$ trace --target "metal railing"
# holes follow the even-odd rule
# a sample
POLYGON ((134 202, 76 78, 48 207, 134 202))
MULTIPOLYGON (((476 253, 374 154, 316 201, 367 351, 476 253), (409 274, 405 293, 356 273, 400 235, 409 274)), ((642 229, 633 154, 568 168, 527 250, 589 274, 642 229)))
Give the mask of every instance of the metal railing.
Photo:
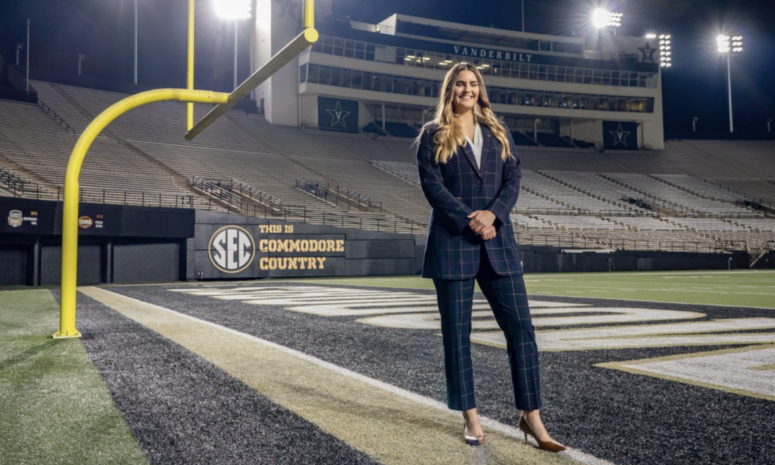
MULTIPOLYGON (((86 203, 128 205, 169 208, 185 208, 231 212, 253 217, 281 219, 285 221, 324 225, 336 227, 408 234, 426 234, 426 226, 407 222, 377 218, 365 218, 361 216, 312 211, 307 206, 286 204, 274 205, 244 202, 223 186, 233 187, 231 181, 214 181, 197 178, 200 188, 209 187, 209 191, 202 190, 207 196, 168 194, 154 192, 110 189, 79 188, 79 201, 86 203)), ((656 241, 629 239, 594 239, 572 236, 549 236, 545 234, 516 232, 515 236, 521 244, 579 248, 592 248, 607 247, 626 250, 652 250, 714 253, 731 250, 746 250, 748 245, 745 240, 717 240, 713 242, 693 242, 664 240, 656 241)), ((24 182, 14 175, 4 170, 0 170, 0 186, 13 196, 43 200, 63 201, 64 191, 63 186, 56 186, 56 190, 34 183, 24 182)), ((775 250, 775 240, 768 240, 765 247, 769 250, 775 250)))
POLYGON ((337 185, 334 191, 327 182, 323 185, 318 182, 311 182, 296 178, 295 183, 296 188, 313 195, 318 198, 332 204, 349 210, 354 208, 360 211, 383 211, 381 202, 373 202, 370 197, 357 192, 341 185, 337 185))
POLYGON ((73 128, 62 118, 50 107, 44 102, 38 98, 38 105, 51 117, 59 124, 65 127, 65 129, 72 133, 72 134, 77 135, 77 131, 73 128))
POLYGON ((752 196, 748 194, 712 180, 703 177, 695 176, 699 180, 706 183, 744 198, 746 200, 738 201, 744 203, 745 205, 745 201, 749 201, 752 203, 756 203, 760 205, 764 205, 770 207, 775 207, 775 203, 771 199, 767 199, 759 197, 752 196))
POLYGON ((238 212, 243 210, 243 203, 240 198, 236 197, 229 189, 226 189, 221 186, 221 181, 208 180, 201 177, 193 176, 191 182, 191 186, 208 196, 219 200, 225 204, 228 210, 238 212))
POLYGON ((6 176, 0 175, 0 187, 9 192, 14 197, 19 197, 41 199, 51 198, 51 193, 42 188, 39 184, 25 182, 9 173, 4 173, 6 176))
POLYGON ((383 211, 381 202, 373 202, 370 197, 341 185, 337 185, 336 191, 340 198, 343 196, 348 207, 355 206, 361 209, 366 208, 366 211, 377 211, 381 212, 383 211))
MULTIPOLYGON (((220 205, 216 202, 191 195, 168 194, 142 191, 103 189, 86 188, 80 187, 79 192, 79 202, 88 203, 141 206, 171 208, 191 208, 209 210, 217 209, 220 205)), ((14 197, 34 199, 39 200, 64 201, 64 186, 56 186, 56 190, 35 183, 21 182, 8 182, 0 176, 0 186, 7 191, 14 197)))
POLYGON ((232 178, 230 181, 230 187, 231 191, 250 198, 260 203, 271 207, 282 208, 284 202, 279 198, 266 193, 236 179, 232 178))
POLYGON ((603 247, 620 250, 642 250, 703 253, 719 253, 734 250, 747 250, 747 241, 716 241, 715 243, 687 241, 661 240, 657 241, 630 239, 612 239, 608 238, 590 239, 585 237, 567 236, 549 236, 542 234, 525 233, 517 232, 515 235, 518 243, 524 245, 546 246, 576 248, 599 248, 603 247))
POLYGON ((418 176, 414 176, 410 175, 404 171, 395 168, 389 165, 377 160, 372 160, 372 164, 379 169, 401 179, 402 180, 418 187, 420 187, 420 181, 418 176))
POLYGON ((715 247, 720 250, 736 251, 739 250, 749 250, 748 246, 748 242, 745 240, 731 240, 717 239, 715 242, 715 247))
POLYGON ((24 179, 20 178, 12 173, 7 171, 0 167, 0 181, 6 183, 4 184, 9 185, 12 183, 24 183, 24 179))
POLYGON ((550 246, 559 247, 582 248, 601 248, 601 243, 594 240, 581 237, 569 236, 550 236, 543 234, 539 234, 516 232, 515 237, 518 243, 522 245, 550 246))
POLYGON ((328 183, 324 187, 319 184, 321 183, 306 181, 299 179, 295 179, 295 187, 305 192, 309 193, 322 200, 334 205, 337 205, 338 196, 328 188, 328 183))

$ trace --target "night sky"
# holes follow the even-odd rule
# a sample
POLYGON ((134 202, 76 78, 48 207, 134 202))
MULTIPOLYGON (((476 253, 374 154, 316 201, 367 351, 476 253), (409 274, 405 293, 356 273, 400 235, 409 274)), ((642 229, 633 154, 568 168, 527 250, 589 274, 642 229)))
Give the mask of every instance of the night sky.
MULTIPOLYGON (((775 115, 775 5, 772 0, 704 1, 672 0, 620 0, 603 4, 624 15, 619 34, 640 36, 648 32, 672 34, 674 66, 664 72, 665 127, 668 132, 691 130, 691 117, 699 116, 698 131, 721 134, 728 131, 726 62, 715 53, 715 38, 721 30, 745 36, 744 54, 733 58, 732 75, 734 110, 736 132, 766 132, 766 119, 775 115)), ((78 53, 86 54, 84 72, 87 76, 114 81, 131 82, 133 66, 133 0, 0 0, 0 50, 6 61, 15 62, 15 44, 25 40, 27 18, 32 19, 32 69, 60 69, 70 73, 76 73, 78 53)), ((185 86, 187 0, 140 0, 140 84, 145 87, 185 86)), ((377 22, 394 13, 399 13, 475 25, 521 30, 520 0, 441 1, 436 0, 334 0, 334 12, 365 22, 377 22)), ((231 87, 233 59, 233 26, 207 14, 211 11, 210 0, 197 0, 197 87, 228 91, 231 87)), ((597 3, 575 0, 525 0, 527 32, 584 36, 591 33, 589 14, 597 3)), ((240 78, 247 78, 247 27, 242 26, 240 78)))

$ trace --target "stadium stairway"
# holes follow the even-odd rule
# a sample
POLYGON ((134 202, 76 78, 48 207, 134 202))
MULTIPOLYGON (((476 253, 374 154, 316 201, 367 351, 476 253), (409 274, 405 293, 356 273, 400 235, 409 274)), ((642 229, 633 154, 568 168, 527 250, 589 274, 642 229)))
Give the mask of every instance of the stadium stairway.
POLYGON ((39 100, 54 110, 59 117, 63 120, 79 134, 83 133, 91 120, 90 116, 79 110, 79 105, 74 105, 74 101, 65 94, 58 85, 40 81, 31 81, 38 94, 39 100))
POLYGON ((651 174, 647 176, 698 197, 713 200, 717 200, 735 204, 740 204, 746 200, 744 196, 732 192, 709 184, 691 176, 685 175, 661 175, 651 174))
POLYGON ((759 203, 765 204, 771 207, 775 208, 775 181, 758 178, 743 178, 721 177, 713 178, 698 178, 702 181, 709 184, 759 203))

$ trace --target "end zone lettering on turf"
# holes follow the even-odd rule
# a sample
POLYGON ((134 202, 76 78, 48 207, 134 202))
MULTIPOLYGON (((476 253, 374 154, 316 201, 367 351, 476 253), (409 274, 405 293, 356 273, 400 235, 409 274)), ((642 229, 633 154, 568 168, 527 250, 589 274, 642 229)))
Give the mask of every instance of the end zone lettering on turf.
MULTIPOLYGON (((583 352, 598 350, 653 349, 671 347, 695 347, 686 353, 667 357, 603 363, 594 366, 709 388, 760 399, 775 400, 775 391, 771 387, 775 374, 772 356, 775 352, 775 318, 760 316, 720 317, 713 308, 698 309, 630 307, 626 306, 604 307, 598 302, 550 302, 531 299, 530 304, 540 352, 583 352), (703 353, 703 347, 726 346, 746 347, 703 353)), ((186 294, 261 306, 282 306, 285 310, 325 317, 357 316, 356 323, 395 329, 437 331, 440 326, 435 296, 425 293, 397 290, 319 286, 297 286, 284 284, 279 286, 222 287, 217 289, 196 287, 167 290, 186 294)), ((471 342, 506 349, 505 343, 485 299, 475 298, 471 342)))

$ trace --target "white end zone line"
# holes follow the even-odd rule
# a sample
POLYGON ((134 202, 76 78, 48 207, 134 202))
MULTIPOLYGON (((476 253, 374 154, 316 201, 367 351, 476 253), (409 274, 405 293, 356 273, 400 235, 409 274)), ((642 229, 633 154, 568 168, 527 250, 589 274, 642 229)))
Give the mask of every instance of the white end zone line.
MULTIPOLYGON (((296 350, 223 326, 163 307, 110 291, 103 288, 97 289, 114 294, 121 298, 133 301, 198 323, 266 346, 286 353, 341 375, 364 383, 426 406, 445 411, 450 411, 445 404, 415 393, 363 375, 296 350)), ((523 434, 518 428, 507 425, 485 416, 480 416, 480 421, 485 428, 489 428, 507 436, 512 437, 516 440, 523 440, 523 434)), ((564 454, 575 460, 588 465, 616 465, 613 463, 572 448, 567 448, 564 454)), ((536 445, 532 438, 530 439, 531 444, 536 445)))

